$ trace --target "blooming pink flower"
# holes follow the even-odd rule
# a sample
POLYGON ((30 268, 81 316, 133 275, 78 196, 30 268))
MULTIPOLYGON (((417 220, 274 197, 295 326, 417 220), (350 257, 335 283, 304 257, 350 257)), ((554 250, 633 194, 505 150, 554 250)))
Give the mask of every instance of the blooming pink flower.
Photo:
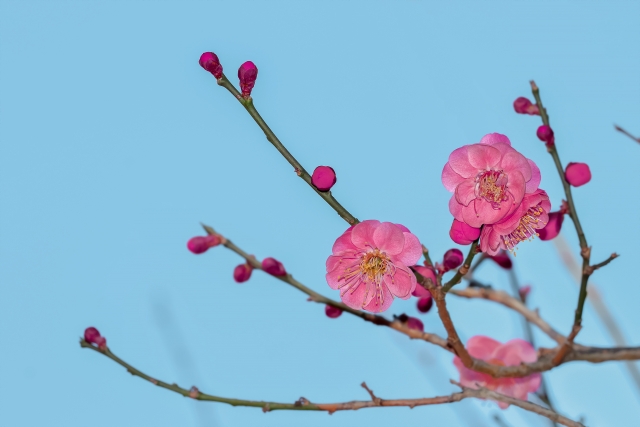
POLYGON ((506 252, 507 251, 501 250, 495 255, 491 255, 487 257, 497 264, 501 267, 508 270, 512 268, 513 264, 512 261, 506 252))
POLYGON ((187 242, 187 246, 188 250, 195 254, 201 254, 207 251, 211 247, 219 245, 223 241, 220 237, 216 235, 210 235, 206 236, 197 236, 192 238, 187 242))
POLYGON ((541 240, 545 241, 554 239, 560 233, 565 213, 561 211, 557 211, 549 213, 548 218, 549 216, 548 222, 544 228, 538 230, 538 234, 541 240))
MULTIPOLYGON (((433 267, 427 266, 415 265, 410 267, 413 270, 419 274, 426 279, 430 279, 434 285, 437 284, 437 280, 435 270, 433 267)), ((421 285, 417 284, 411 295, 415 296, 419 298, 427 297, 431 297, 431 293, 421 285)))
POLYGON ((544 142, 545 142, 545 145, 549 146, 554 145, 555 142, 554 133, 551 127, 546 125, 541 125, 537 130, 536 134, 539 139, 544 142))
POLYGON ((233 274, 234 280, 239 283, 247 282, 250 278, 253 270, 253 267, 248 263, 241 264, 235 267, 233 274))
POLYGON ((329 166, 317 166, 312 174, 311 181, 314 187, 319 191, 324 192, 329 191, 336 182, 336 175, 334 170, 329 166))
POLYGON ((489 255, 497 255, 501 248, 513 252, 518 244, 523 241, 532 239, 537 235, 537 231, 545 226, 548 222, 548 213, 550 209, 550 204, 548 196, 544 190, 537 190, 532 194, 528 194, 523 198, 522 202, 510 215, 496 223, 491 225, 485 225, 482 231, 480 239, 480 247, 483 252, 489 255))
POLYGON ((565 177, 568 183, 574 187, 578 187, 583 185, 587 183, 591 180, 591 174, 589 166, 585 163, 576 163, 570 162, 565 171, 565 177))
POLYGON ((254 86, 258 75, 258 70, 254 63, 249 60, 241 65, 238 71, 238 77, 240 81, 241 92, 243 97, 247 98, 249 97, 254 86))
POLYGON ((464 222, 454 219, 450 230, 449 234, 452 240, 456 243, 462 245, 468 245, 480 237, 480 228, 472 227, 464 222))
POLYGON ((528 98, 524 97, 519 97, 514 101, 513 105, 516 112, 520 114, 539 115, 539 111, 538 106, 532 103, 528 98))
POLYGON ((355 309, 362 309, 373 312, 381 312, 387 310, 395 297, 408 300, 416 287, 417 282, 415 276, 408 266, 415 264, 422 254, 421 243, 407 228, 399 224, 374 220, 366 220, 346 230, 334 243, 331 256, 326 261, 326 279, 331 289, 340 289, 340 297, 345 304, 355 309))
MULTIPOLYGON (((485 336, 478 336, 470 337, 467 343, 467 350, 471 356, 495 365, 506 366, 516 366, 523 362, 530 363, 537 361, 536 351, 530 343, 521 339, 513 339, 504 344, 485 336)), ((538 372, 522 378, 494 378, 487 374, 476 372, 465 367, 459 357, 455 356, 453 363, 460 373, 460 382, 464 387, 475 388, 482 387, 522 400, 527 400, 527 394, 535 392, 541 385, 541 376, 538 372)), ((500 408, 505 409, 510 405, 502 402, 497 402, 500 408)))
POLYGON ((216 54, 212 52, 204 52, 199 59, 199 63, 202 68, 214 75, 215 79, 220 79, 223 73, 223 69, 216 54))
POLYGON ((478 228, 485 224, 493 224, 505 217, 520 204, 525 194, 533 193, 538 187, 541 178, 539 169, 534 163, 512 148, 509 139, 504 135, 493 133, 484 136, 478 144, 467 145, 453 151, 442 171, 442 181, 446 189, 454 193, 449 202, 449 209, 456 220, 463 222, 472 227, 478 228))
POLYGON ((85 329, 84 338, 88 343, 97 345, 101 350, 106 349, 106 338, 102 337, 99 331, 94 327, 89 327, 85 329))
POLYGON ((261 264, 263 271, 269 274, 276 276, 286 276, 287 273, 282 263, 277 260, 273 258, 269 257, 264 259, 261 264))
POLYGON ((450 270, 454 269, 458 267, 463 264, 464 257, 461 251, 457 247, 449 250, 444 254, 443 259, 443 264, 446 270, 450 270))
POLYGON ((343 311, 339 308, 328 305, 325 305, 325 313, 327 317, 331 318, 335 318, 339 317, 342 313, 343 311))

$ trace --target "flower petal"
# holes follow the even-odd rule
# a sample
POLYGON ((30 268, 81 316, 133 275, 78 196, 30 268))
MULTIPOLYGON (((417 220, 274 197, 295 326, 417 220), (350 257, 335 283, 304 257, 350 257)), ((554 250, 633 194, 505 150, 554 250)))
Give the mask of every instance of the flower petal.
POLYGON ((363 282, 359 282, 352 287, 341 290, 341 300, 348 306, 354 309, 358 310, 362 309, 366 300, 370 300, 373 296, 375 287, 368 283, 363 282))
POLYGON ((389 274, 384 275, 384 282, 393 295, 402 299, 409 299, 412 292, 416 289, 417 283, 416 277, 408 267, 402 267, 396 266, 395 273, 393 277, 389 274))
POLYGON ((450 154, 448 162, 449 165, 453 171, 464 178, 471 178, 476 176, 478 172, 477 168, 470 164, 467 150, 469 146, 464 146, 455 150, 450 154))
POLYGON ((460 175, 453 170, 449 163, 446 163, 443 169, 441 177, 442 182, 444 186, 448 191, 453 192, 456 186, 466 179, 460 175))
POLYGON ((351 236, 351 241, 357 248, 362 249, 370 249, 374 243, 373 234, 376 228, 379 226, 380 222, 376 220, 365 220, 355 225, 352 231, 351 236))
POLYGON ((522 339, 514 339, 509 341, 495 350, 493 357, 503 361, 506 366, 514 366, 518 365, 522 362, 529 363, 537 361, 537 353, 533 346, 528 342, 522 339))
POLYGON ((401 253, 405 244, 403 231, 394 224, 389 222, 383 222, 373 231, 373 242, 375 247, 383 251, 389 255, 396 255, 401 253))
POLYGON ((481 144, 490 145, 494 145, 500 143, 505 143, 503 144, 511 145, 510 141, 507 136, 502 134, 496 133, 492 133, 484 136, 479 142, 481 144))
POLYGON ((391 305, 393 301, 393 296, 389 290, 388 287, 383 284, 380 287, 382 295, 382 301, 379 299, 377 294, 365 305, 362 307, 366 310, 375 313, 386 311, 391 305))
POLYGON ((478 335, 470 338, 467 342, 466 346, 468 351, 470 355, 476 358, 483 360, 487 360, 491 358, 496 350, 501 346, 501 343, 487 336, 478 335))
POLYGON ((393 257, 393 258, 406 266, 415 265, 422 255, 422 246, 417 237, 409 232, 404 232, 404 246, 401 253, 393 257))
POLYGON ((502 156, 501 155, 500 151, 493 147, 480 144, 475 144, 467 146, 467 151, 469 159, 469 163, 479 171, 484 170, 489 170, 498 165, 502 156))
POLYGON ((541 180, 541 174, 539 169, 535 163, 531 160, 527 158, 531 171, 531 178, 526 184, 525 193, 532 193, 539 187, 541 180))
POLYGON ((341 235, 335 242, 332 248, 332 253, 335 254, 349 250, 356 250, 355 246, 351 240, 352 231, 352 227, 351 227, 341 235))
POLYGON ((457 202, 465 206, 469 205, 472 200, 476 198, 475 189, 476 185, 474 181, 469 179, 470 180, 466 180, 458 185, 455 190, 455 197, 457 202))
POLYGON ((525 179, 520 171, 512 171, 508 176, 508 180, 507 187, 508 191, 513 197, 513 202, 516 206, 520 204, 525 193, 526 185, 525 179))
POLYGON ((500 163, 502 170, 511 176, 511 172, 519 171, 523 175, 525 182, 531 180, 531 168, 528 160, 522 154, 512 148, 504 154, 500 163))
POLYGON ((450 198, 449 203, 449 210, 456 220, 461 221, 463 221, 462 212, 463 205, 462 205, 456 201, 455 195, 450 198))

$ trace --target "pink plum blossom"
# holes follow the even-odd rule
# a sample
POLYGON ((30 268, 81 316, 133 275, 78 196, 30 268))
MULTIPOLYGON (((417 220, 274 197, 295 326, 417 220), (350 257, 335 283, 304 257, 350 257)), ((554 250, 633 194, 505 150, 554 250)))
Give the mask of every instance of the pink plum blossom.
POLYGON ((417 308, 421 313, 425 313, 429 312, 433 305, 433 299, 431 295, 427 296, 429 297, 423 297, 418 300, 417 304, 417 308))
POLYGON ((495 262, 497 264, 501 267, 508 270, 512 268, 513 264, 512 261, 508 255, 506 251, 502 250, 495 255, 489 255, 488 258, 495 262))
POLYGON ((326 281, 332 289, 340 290, 340 297, 345 304, 354 309, 362 309, 372 312, 381 312, 387 310, 395 297, 408 300, 416 287, 417 282, 414 273, 407 267, 415 264, 422 255, 422 249, 418 238, 402 225, 374 220, 366 220, 347 229, 334 243, 331 256, 326 260, 326 281))
POLYGON ((539 139, 544 142, 545 142, 545 145, 549 146, 554 145, 555 142, 554 133, 551 127, 546 125, 541 125, 537 130, 536 134, 539 139))
POLYGON ((554 239, 560 233, 565 213, 562 211, 550 212, 548 216, 549 217, 548 222, 544 228, 538 230, 538 234, 541 240, 545 241, 554 239))
POLYGON ((327 317, 331 318, 335 318, 339 317, 342 313, 343 311, 339 308, 328 305, 325 305, 325 313, 327 317))
POLYGON ((454 193, 449 201, 449 209, 456 220, 463 222, 472 227, 478 228, 485 224, 494 224, 512 212, 521 202, 525 194, 531 194, 537 189, 541 178, 539 169, 535 164, 513 148, 508 138, 504 135, 493 133, 484 136, 479 143, 464 146, 453 151, 442 171, 442 182, 447 190, 454 193))
POLYGON ((443 259, 443 264, 446 270, 450 270, 454 269, 458 267, 463 264, 464 257, 461 251, 457 247, 449 250, 444 254, 443 259))
MULTIPOLYGON (((437 284, 437 281, 435 269, 433 267, 427 266, 416 265, 409 267, 414 271, 419 274, 426 279, 430 279, 433 284, 437 284)), ((415 296, 419 298, 426 297, 431 297, 431 293, 421 285, 417 284, 411 295, 415 296)))
POLYGON ((238 77, 240 81, 240 85, 243 98, 248 98, 251 94, 253 88, 257 79, 258 70, 254 63, 250 61, 247 61, 240 66, 238 72, 238 77))
POLYGON ((288 275, 282 263, 274 258, 268 257, 263 260, 261 264, 263 271, 274 276, 282 277, 288 275))
POLYGON ((101 350, 105 350, 107 348, 106 343, 106 338, 102 337, 99 331, 94 327, 89 327, 85 329, 84 336, 85 341, 91 344, 97 345, 101 350))
POLYGON ((480 247, 483 252, 489 255, 494 255, 498 254, 500 250, 507 250, 514 252, 517 244, 525 240, 529 240, 537 236, 537 230, 541 229, 549 222, 548 213, 550 209, 550 204, 548 196, 544 190, 537 190, 532 194, 528 194, 523 198, 522 202, 510 215, 496 223, 491 225, 485 225, 482 231, 480 239, 480 247))
POLYGON ((329 166, 317 166, 312 174, 311 181, 314 187, 319 191, 324 192, 329 191, 336 182, 336 175, 334 170, 329 166))
MULTIPOLYGON (((537 360, 536 351, 530 343, 521 339, 513 339, 504 344, 488 337, 479 335, 469 338, 466 347, 471 356, 495 365, 504 366, 516 366, 522 363, 531 363, 537 360)), ((522 378, 494 378, 487 374, 473 371, 465 367, 459 357, 456 356, 453 361, 460 374, 460 382, 464 387, 475 388, 482 387, 522 400, 527 400, 528 394, 537 391, 541 383, 541 376, 538 372, 522 378)), ((500 408, 505 409, 510 405, 503 402, 497 402, 500 408)))
POLYGON ((248 263, 241 264, 235 267, 233 274, 234 280, 238 283, 242 283, 247 281, 250 279, 253 269, 253 267, 248 263))
POLYGON ((565 177, 568 183, 574 187, 578 187, 583 185, 587 183, 591 180, 591 174, 589 166, 585 163, 575 163, 571 162, 573 163, 569 163, 565 171, 565 177))
POLYGON ((528 98, 524 97, 519 97, 514 101, 513 105, 516 112, 520 114, 539 115, 539 111, 538 106, 532 103, 528 98))
POLYGON ((223 73, 223 69, 216 54, 212 52, 204 52, 199 59, 199 63, 202 68, 214 75, 215 79, 220 79, 223 73))
POLYGON ((472 227, 464 222, 454 219, 450 230, 449 234, 452 240, 456 243, 462 245, 468 245, 480 237, 480 228, 472 227))

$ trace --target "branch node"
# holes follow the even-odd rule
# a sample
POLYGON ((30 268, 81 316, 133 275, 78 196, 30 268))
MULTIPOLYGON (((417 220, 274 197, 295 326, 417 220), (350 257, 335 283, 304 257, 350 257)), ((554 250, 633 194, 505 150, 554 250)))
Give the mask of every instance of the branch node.
POLYGON ((270 410, 269 404, 268 403, 266 404, 262 407, 262 412, 265 413, 269 412, 270 410))
POLYGON ((300 397, 297 401, 294 402, 294 406, 299 407, 306 406, 310 404, 310 401, 304 397, 300 397))
POLYGON ((378 398, 374 393, 367 385, 365 382, 362 382, 361 385, 369 394, 370 395, 372 400, 376 406, 380 406, 382 402, 382 399, 378 398))

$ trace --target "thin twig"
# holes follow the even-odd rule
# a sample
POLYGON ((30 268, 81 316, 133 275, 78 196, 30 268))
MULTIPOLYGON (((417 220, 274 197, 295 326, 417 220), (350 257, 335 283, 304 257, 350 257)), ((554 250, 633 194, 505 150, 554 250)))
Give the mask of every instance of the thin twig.
POLYGON ((472 244, 467 255, 465 260, 463 264, 452 278, 442 286, 442 292, 446 293, 455 285, 461 281, 462 277, 466 275, 470 270, 473 259, 477 253, 477 247, 480 239, 476 239, 472 244))
POLYGON ((615 129, 620 132, 624 134, 633 140, 639 143, 640 143, 640 138, 634 136, 624 129, 617 125, 614 125, 615 129))
POLYGON ((294 410, 325 411, 331 413, 342 410, 354 410, 375 407, 413 407, 457 402, 470 397, 493 400, 510 404, 551 419, 555 419, 564 425, 571 427, 584 427, 582 424, 572 421, 538 405, 517 399, 482 388, 476 389, 461 387, 463 391, 451 395, 417 399, 381 399, 377 397, 363 384, 372 397, 370 401, 356 401, 320 404, 311 402, 305 398, 301 398, 293 403, 285 403, 227 398, 203 393, 195 387, 188 389, 183 388, 174 383, 170 384, 152 377, 137 369, 115 355, 109 348, 101 349, 90 344, 81 338, 80 347, 90 349, 107 357, 125 368, 131 374, 139 377, 157 386, 196 400, 224 403, 234 406, 257 407, 262 408, 263 412, 268 412, 276 410, 294 410))
POLYGON ((590 275, 596 270, 607 265, 608 264, 613 260, 620 256, 616 253, 612 253, 606 260, 597 264, 587 267, 587 274, 590 275))
POLYGON ((313 185, 311 181, 311 176, 297 160, 287 149, 277 137, 264 120, 255 108, 252 98, 244 98, 227 78, 224 74, 217 80, 217 84, 225 88, 240 102, 264 133, 266 137, 289 163, 293 166, 295 173, 301 178, 321 197, 346 221, 351 225, 357 224, 359 221, 345 208, 334 198, 330 191, 324 192, 318 191, 313 185))

